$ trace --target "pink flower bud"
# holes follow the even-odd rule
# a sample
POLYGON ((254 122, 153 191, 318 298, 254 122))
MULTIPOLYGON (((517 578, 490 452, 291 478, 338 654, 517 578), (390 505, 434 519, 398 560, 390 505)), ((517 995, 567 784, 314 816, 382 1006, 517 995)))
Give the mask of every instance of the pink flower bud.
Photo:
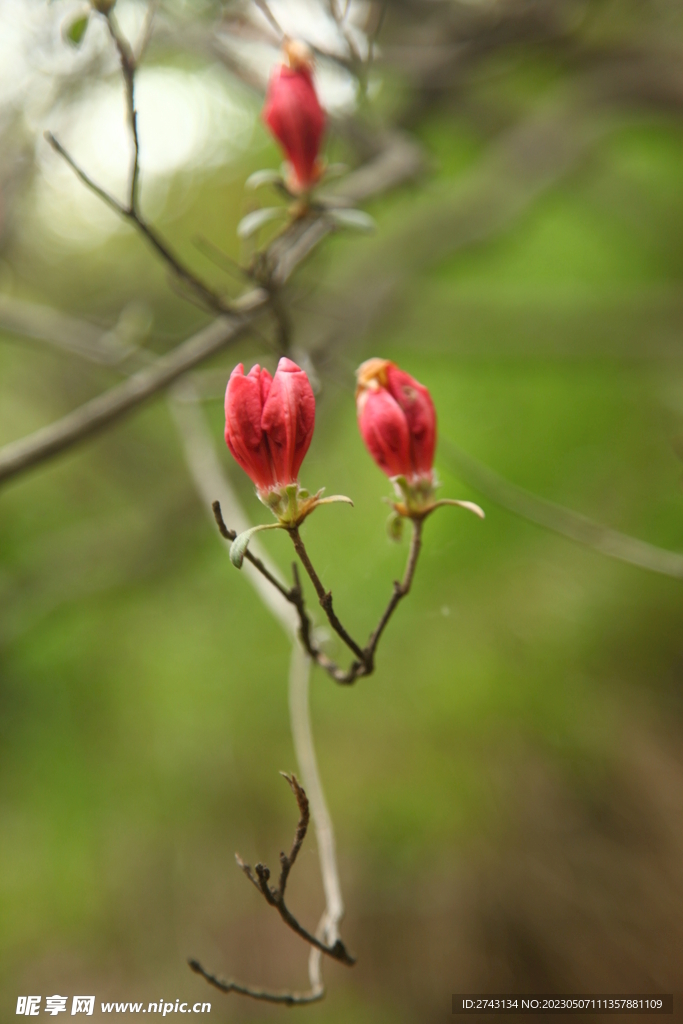
POLYGON ((290 184, 293 191, 304 192, 310 189, 320 177, 322 166, 319 153, 325 126, 325 115, 317 96, 312 75, 312 56, 305 44, 290 40, 285 46, 285 53, 289 64, 276 67, 271 76, 262 115, 264 121, 282 147, 293 170, 293 177, 290 184))
POLYGON ((420 478, 431 481, 433 477, 433 461, 436 442, 436 416, 429 390, 389 360, 375 358, 362 363, 357 372, 358 385, 356 393, 359 427, 366 447, 377 464, 389 477, 404 476, 410 482, 420 478))
POLYGON ((256 364, 245 377, 243 365, 239 364, 231 374, 225 394, 225 438, 232 455, 253 481, 261 495, 296 482, 301 464, 310 444, 314 428, 315 400, 307 375, 292 360, 282 357, 274 377, 256 364))

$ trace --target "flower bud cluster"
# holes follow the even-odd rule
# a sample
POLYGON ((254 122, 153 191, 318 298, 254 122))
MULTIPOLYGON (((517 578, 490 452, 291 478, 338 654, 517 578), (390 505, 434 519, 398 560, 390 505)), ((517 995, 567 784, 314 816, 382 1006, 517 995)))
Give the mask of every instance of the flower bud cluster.
MULTIPOLYGON (((299 486, 298 474, 314 433, 315 399, 307 374, 288 358, 281 358, 274 377, 256 364, 246 376, 240 363, 231 374, 225 395, 225 438, 232 455, 255 484, 259 499, 272 511, 280 528, 295 529, 319 504, 351 500, 342 496, 322 497, 322 490, 313 495, 299 486)), ((428 389, 390 360, 374 358, 362 363, 357 372, 357 410, 360 433, 372 458, 394 484, 397 500, 391 502, 396 516, 420 521, 442 504, 458 504, 483 517, 481 509, 472 503, 445 499, 435 501, 436 482, 433 465, 436 442, 436 413, 428 389)), ((245 534, 243 543, 236 546, 238 565, 248 542, 245 534)))

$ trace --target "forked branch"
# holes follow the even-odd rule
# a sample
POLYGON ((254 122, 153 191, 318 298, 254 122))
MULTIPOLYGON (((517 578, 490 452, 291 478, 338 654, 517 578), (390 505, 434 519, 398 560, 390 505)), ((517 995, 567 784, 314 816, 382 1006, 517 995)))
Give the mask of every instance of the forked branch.
POLYGON ((154 8, 150 6, 142 41, 137 56, 128 40, 121 31, 112 11, 104 15, 110 35, 118 53, 125 87, 127 113, 132 145, 132 154, 128 188, 128 199, 126 203, 121 202, 100 186, 78 164, 51 132, 45 132, 45 139, 57 153, 63 157, 82 182, 107 205, 123 218, 132 223, 183 283, 210 309, 219 314, 231 312, 233 307, 191 271, 173 251, 168 244, 144 218, 139 208, 139 141, 135 89, 135 75, 150 34, 154 8))
MULTIPOLYGON (((363 648, 351 637, 334 612, 331 592, 326 591, 312 563, 297 528, 288 530, 298 554, 313 584, 322 607, 331 626, 355 657, 348 669, 343 669, 323 652, 313 638, 313 626, 308 613, 296 563, 293 564, 293 586, 289 589, 283 586, 247 548, 245 556, 255 567, 296 609, 299 620, 299 637, 307 654, 337 682, 344 685, 352 684, 359 678, 370 675, 374 671, 376 651, 381 637, 397 606, 410 590, 421 548, 422 520, 412 520, 413 531, 409 553, 403 579, 394 581, 392 595, 376 627, 363 648)), ((237 535, 235 531, 229 529, 224 523, 219 502, 214 500, 212 507, 219 530, 226 540, 233 541, 237 535)))
MULTIPOLYGON (((307 833, 310 817, 309 802, 305 792, 295 775, 282 772, 296 799, 299 810, 299 818, 290 852, 280 854, 280 874, 277 887, 271 886, 269 882, 271 873, 267 866, 257 862, 253 869, 236 854, 236 861, 246 876, 271 906, 275 907, 283 920, 292 930, 317 950, 350 967, 357 961, 349 953, 341 939, 337 938, 333 945, 328 945, 301 925, 285 904, 285 894, 288 878, 307 833)), ((223 981, 206 971, 197 960, 191 958, 188 962, 191 969, 202 976, 208 982, 225 993, 234 992, 260 1000, 289 1005, 305 1004, 322 999, 325 989, 315 987, 306 993, 280 992, 243 985, 232 980, 223 981)))
POLYGON ((300 815, 289 856, 281 851, 280 858, 281 871, 278 884, 276 888, 269 884, 271 873, 269 868, 258 862, 253 869, 236 854, 236 862, 251 882, 271 906, 275 907, 283 920, 292 930, 312 946, 334 959, 351 966, 357 961, 349 954, 342 940, 338 938, 332 946, 327 945, 301 925, 285 904, 285 893, 288 877, 306 835, 310 818, 308 798, 295 775, 283 774, 296 798, 300 815))

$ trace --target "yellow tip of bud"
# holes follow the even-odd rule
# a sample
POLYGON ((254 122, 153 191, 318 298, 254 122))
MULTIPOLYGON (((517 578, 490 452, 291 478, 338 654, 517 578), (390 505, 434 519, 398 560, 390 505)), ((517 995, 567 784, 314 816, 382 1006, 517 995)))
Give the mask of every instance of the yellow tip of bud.
POLYGON ((356 397, 364 390, 370 388, 387 387, 388 382, 387 373, 388 367, 392 365, 391 361, 377 357, 373 357, 360 365, 356 371, 357 382, 356 397))
POLYGON ((283 51, 289 66, 293 71, 304 70, 312 71, 314 62, 313 52, 305 42, 299 40, 286 39, 283 45, 283 51))

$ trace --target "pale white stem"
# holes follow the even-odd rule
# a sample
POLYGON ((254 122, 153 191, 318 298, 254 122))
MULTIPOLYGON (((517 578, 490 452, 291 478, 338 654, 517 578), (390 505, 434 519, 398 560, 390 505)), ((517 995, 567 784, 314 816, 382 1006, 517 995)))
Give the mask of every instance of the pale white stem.
POLYGON ((310 723, 309 697, 310 660, 298 642, 293 645, 290 663, 289 686, 289 700, 290 718, 295 750, 303 784, 308 796, 316 833, 323 885, 326 902, 326 911, 319 925, 325 929, 324 939, 328 945, 333 945, 338 937, 338 927, 344 913, 336 856, 335 840, 333 827, 320 779, 310 723))

